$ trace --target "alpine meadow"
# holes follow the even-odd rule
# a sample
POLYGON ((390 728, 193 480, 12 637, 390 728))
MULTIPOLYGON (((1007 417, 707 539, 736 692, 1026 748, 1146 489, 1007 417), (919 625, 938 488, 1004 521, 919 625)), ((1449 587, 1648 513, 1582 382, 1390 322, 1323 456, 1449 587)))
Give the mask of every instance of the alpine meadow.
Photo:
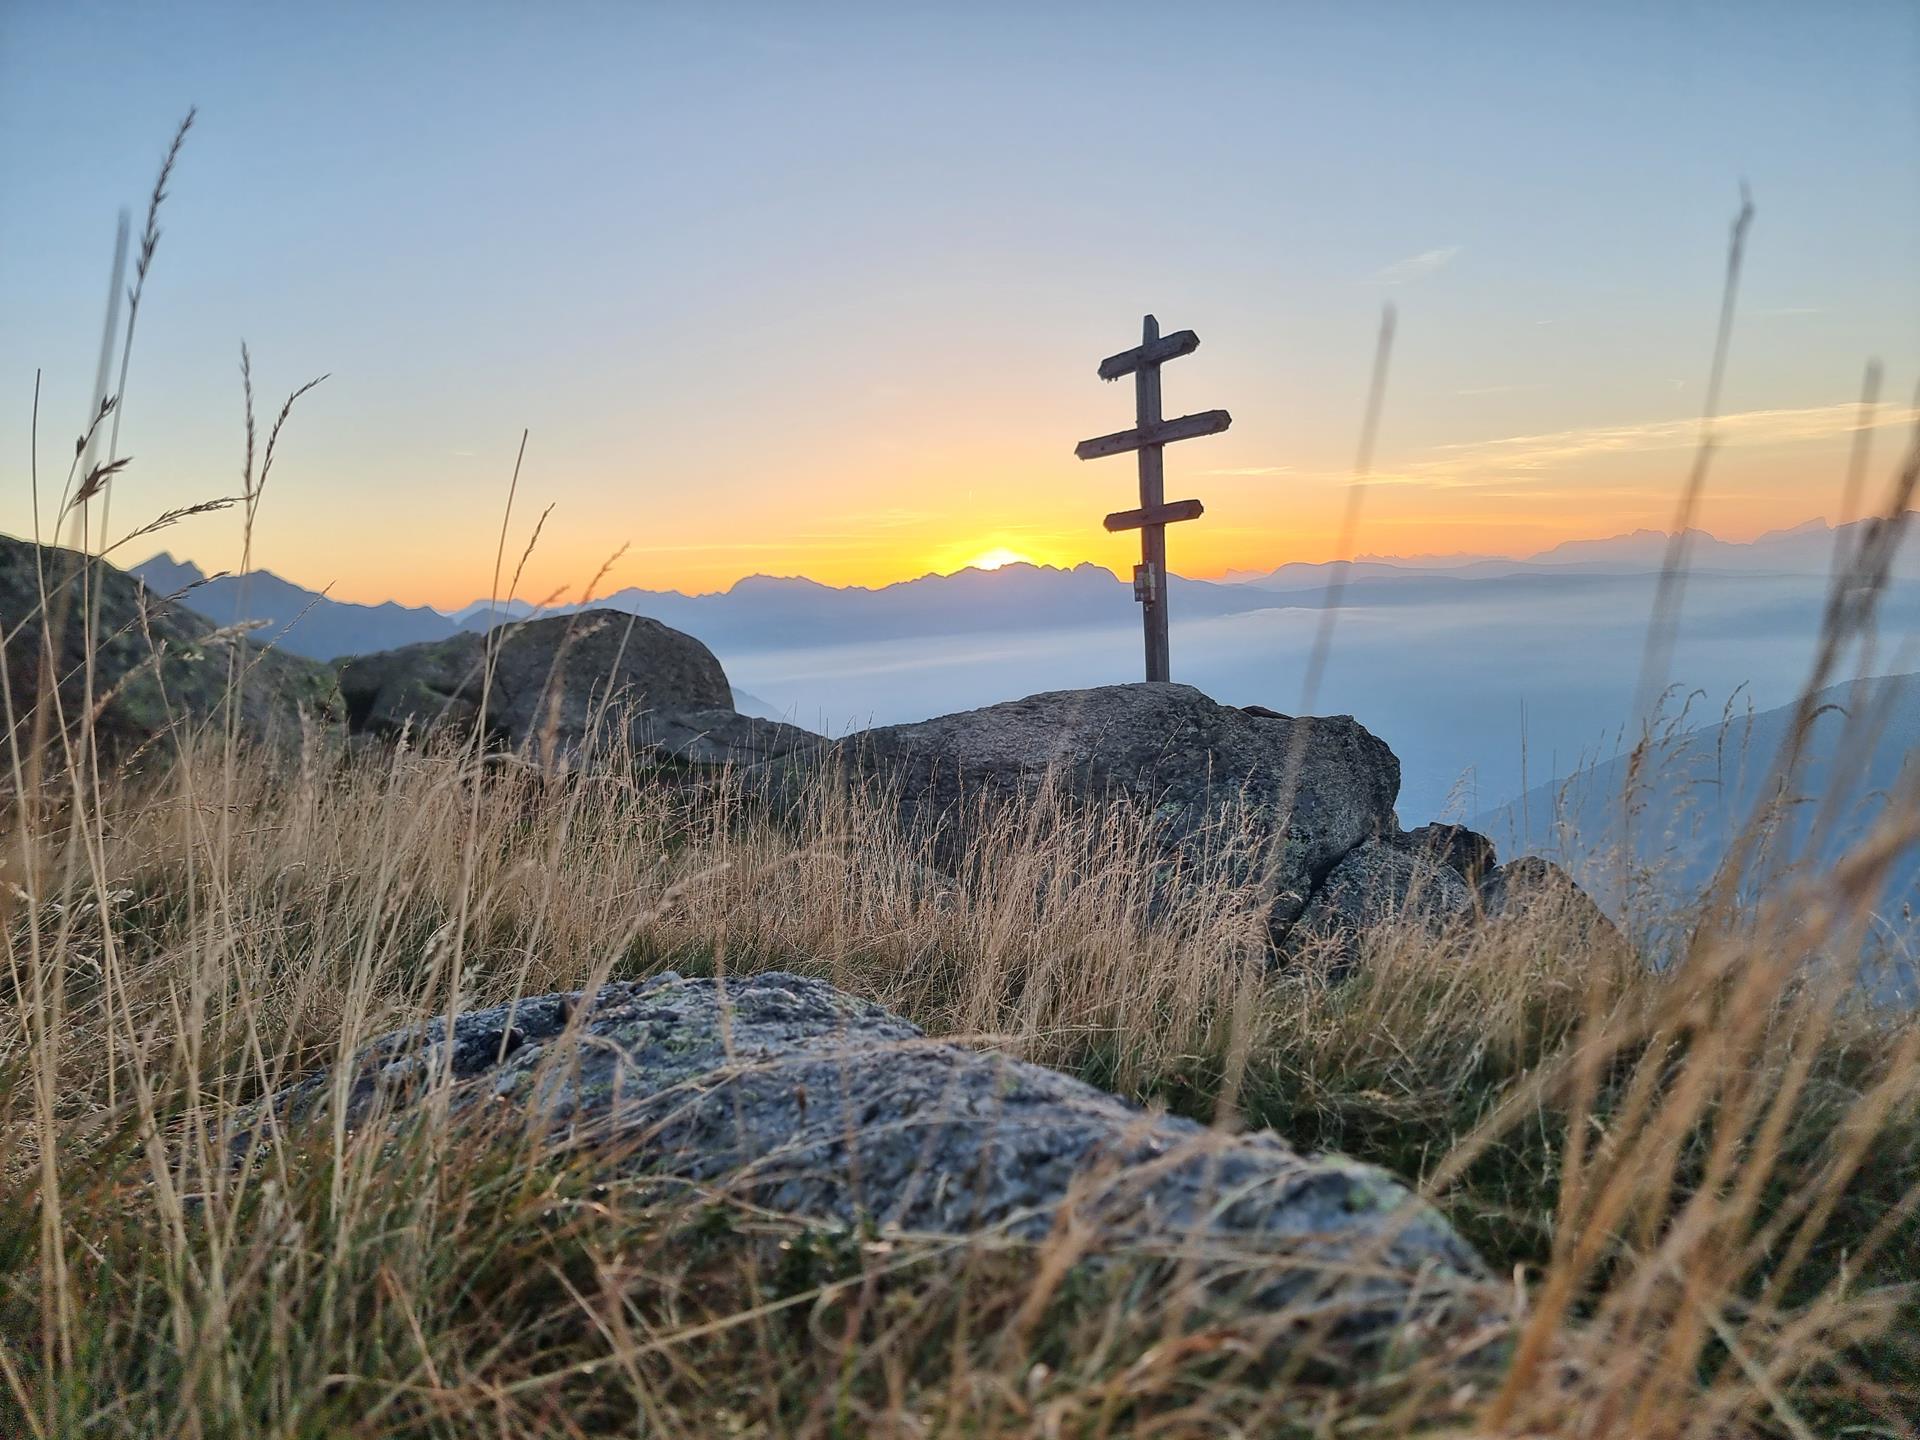
MULTIPOLYGON (((1763 105, 1766 75, 1801 76, 1807 162, 1920 28, 1864 6, 1831 46, 1760 5, 1719 52, 1720 20, 1463 10, 1458 36, 1411 12, 1206 4, 1184 21, 1141 7, 638 7, 326 16, 260 75, 294 30, 208 0, 180 24, 27 5, 0 25, 0 113, 40 236, 0 223, 12 301, 0 546, 0 1436, 971 1440, 1920 1437, 1920 661, 1920 404, 1901 397, 1915 313, 1911 277, 1851 311, 1854 282, 1911 244, 1911 197, 1884 201, 1893 235, 1834 241, 1795 296, 1768 246, 1804 236, 1791 125, 1741 136, 1756 172, 1656 225, 1622 176, 1645 161, 1648 207, 1694 172, 1653 136, 1669 104, 1763 105), (183 76, 211 87, 166 142, 139 211, 102 233, 63 157, 102 152, 183 76), (1441 289, 1524 212, 1533 143, 1583 238, 1506 253, 1474 317, 1441 289), (245 301, 255 342, 198 411, 201 341, 245 301), (86 118, 41 103, 95 55, 131 87, 86 118), (1380 215, 1425 209, 1434 243, 1351 258, 1380 215), (1332 96, 1351 107, 1308 145, 1261 128, 1332 96), (1445 77, 1449 60, 1524 76, 1504 101, 1445 77), (1597 265, 1653 269, 1687 255, 1681 299, 1597 265), (1419 107, 1440 135, 1506 137, 1429 163, 1419 107), (1701 46, 1690 65, 1617 66, 1671 42, 1701 46), (1801 382, 1845 352, 1846 398, 1801 382)), ((1854 156, 1848 185, 1884 186, 1887 166, 1854 156)))

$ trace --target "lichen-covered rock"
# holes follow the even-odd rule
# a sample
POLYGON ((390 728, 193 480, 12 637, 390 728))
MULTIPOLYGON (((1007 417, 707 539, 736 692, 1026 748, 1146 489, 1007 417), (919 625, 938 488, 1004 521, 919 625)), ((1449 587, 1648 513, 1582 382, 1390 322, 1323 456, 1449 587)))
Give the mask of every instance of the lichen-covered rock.
POLYGON ((668 759, 701 766, 759 763, 816 740, 796 727, 740 715, 734 709, 731 688, 717 659, 701 641, 651 619, 604 609, 499 626, 489 678, 487 637, 469 633, 343 661, 339 684, 353 733, 392 737, 406 731, 419 735, 443 727, 466 733, 479 723, 496 742, 550 759, 579 759, 591 744, 625 740, 641 758, 668 759))
MULTIPOLYGON (((1419 1290, 1459 1290, 1485 1278, 1480 1260, 1431 1208, 1382 1171, 1334 1156, 1302 1157, 1269 1132, 1226 1136, 1184 1119, 1157 1116, 1046 1067, 927 1039, 915 1025, 816 979, 769 972, 719 984, 670 974, 582 995, 548 995, 457 1017, 450 1037, 441 1021, 387 1036, 364 1049, 344 1083, 348 1124, 414 1108, 435 1076, 452 1078, 451 1113, 502 1117, 563 1149, 587 1148, 620 1173, 671 1176, 723 1188, 757 1205, 815 1220, 953 1234, 992 1233, 1034 1241, 1046 1237, 1068 1203, 1098 1228, 1106 1243, 1163 1254, 1171 1248, 1259 1266, 1255 1291, 1267 1305, 1296 1303, 1388 1316, 1419 1290)), ((282 1094, 235 1146, 241 1155, 268 1131, 314 1129, 340 1086, 324 1072, 282 1094)))
POLYGON ((1150 815, 1157 836, 1171 853, 1194 857, 1219 848, 1224 832, 1243 841, 1242 863, 1269 888, 1272 930, 1277 941, 1303 909, 1316 884, 1357 844, 1394 828, 1393 808, 1401 775, 1392 750, 1349 716, 1293 718, 1269 710, 1225 707, 1185 684, 1147 683, 1048 693, 923 722, 866 731, 843 742, 840 753, 855 772, 886 777, 909 824, 941 829, 960 845, 972 820, 990 816, 998 805, 1038 794, 1051 784, 1072 798, 1133 804, 1150 815))
POLYGON ((1359 958, 1360 937, 1368 930, 1384 924, 1418 920, 1433 928, 1473 918, 1473 894, 1457 869, 1436 859, 1431 847, 1413 848, 1387 839, 1365 841, 1342 859, 1318 887, 1290 937, 1296 946, 1308 941, 1318 942, 1335 972, 1344 972, 1359 958))

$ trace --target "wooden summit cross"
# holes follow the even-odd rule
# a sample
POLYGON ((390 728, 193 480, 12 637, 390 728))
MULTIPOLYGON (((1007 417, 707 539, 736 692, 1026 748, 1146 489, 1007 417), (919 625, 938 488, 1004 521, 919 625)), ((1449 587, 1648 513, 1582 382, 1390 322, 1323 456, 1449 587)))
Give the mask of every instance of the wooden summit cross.
POLYGON ((1164 501, 1163 445, 1167 443, 1226 431, 1232 421, 1228 411, 1217 409, 1163 421, 1161 413, 1160 364, 1192 353, 1200 343, 1196 333, 1188 329, 1162 337, 1155 316, 1143 317, 1143 344, 1100 361, 1098 376, 1109 382, 1134 373, 1136 384, 1136 428, 1082 441, 1075 450, 1081 460, 1138 451, 1140 508, 1106 515, 1104 523, 1109 533, 1138 528, 1142 534, 1142 562, 1134 571, 1134 598, 1142 604, 1147 681, 1169 680, 1169 657, 1165 525, 1201 517, 1204 508, 1199 500, 1164 501))

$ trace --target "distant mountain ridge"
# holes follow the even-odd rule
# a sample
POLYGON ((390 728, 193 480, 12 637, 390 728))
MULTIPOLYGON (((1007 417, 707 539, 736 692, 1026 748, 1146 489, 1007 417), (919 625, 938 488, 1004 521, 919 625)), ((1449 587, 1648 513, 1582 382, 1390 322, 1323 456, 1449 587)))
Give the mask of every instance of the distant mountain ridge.
MULTIPOLYGON (((724 649, 760 649, 833 643, 996 632, 1042 624, 1057 628, 1122 621, 1130 616, 1131 587, 1100 566, 1087 563, 1068 569, 1014 563, 991 572, 971 569, 875 587, 833 587, 800 577, 749 576, 724 591, 695 595, 630 587, 593 600, 590 605, 648 616, 724 649)), ((452 613, 388 603, 372 606, 336 601, 263 570, 245 577, 204 574, 198 566, 163 553, 131 569, 158 593, 189 592, 194 608, 225 625, 246 618, 267 622, 260 636, 310 658, 331 659, 451 636, 533 613, 525 601, 477 602, 452 613)), ((1188 615, 1226 615, 1280 603, 1256 591, 1175 576, 1172 588, 1175 605, 1188 615)), ((565 604, 544 612, 561 615, 584 607, 565 604)))
MULTIPOLYGON (((1103 567, 1086 562, 1069 568, 1016 563, 990 571, 967 569, 872 587, 834 587, 802 577, 751 575, 722 591, 696 594, 629 586, 591 603, 655 618, 719 648, 736 651, 1126 623, 1132 613, 1131 587, 1103 567)), ((1172 609, 1176 618, 1209 618, 1285 606, 1318 608, 1327 603, 1332 578, 1344 574, 1343 604, 1416 604, 1456 597, 1464 586, 1499 582, 1488 595, 1527 585, 1529 578, 1571 585, 1579 577, 1647 573, 1663 565, 1669 539, 1659 531, 1642 530, 1603 539, 1570 541, 1522 560, 1480 556, 1361 557, 1344 568, 1330 562, 1298 562, 1220 582, 1172 577, 1172 609)), ((190 590, 194 607, 224 625, 246 618, 265 622, 264 637, 309 658, 332 659, 446 636, 533 613, 525 600, 477 601, 449 612, 388 602, 376 606, 337 601, 264 570, 246 577, 205 574, 197 564, 162 553, 131 570, 163 595, 190 590)), ((1841 538, 1855 543, 1865 522, 1837 528, 1815 520, 1743 542, 1725 542, 1698 530, 1689 534, 1689 568, 1700 575, 1826 574, 1841 538)), ((1920 548, 1908 543, 1896 571, 1920 579, 1920 548)))
MULTIPOLYGON (((1520 559, 1479 555, 1357 556, 1348 569, 1356 577, 1390 572, 1456 575, 1467 578, 1584 569, 1617 574, 1663 568, 1671 538, 1668 532, 1644 528, 1609 537, 1567 541, 1520 559)), ((1724 541, 1699 528, 1687 531, 1687 564, 1691 573, 1823 575, 1829 573, 1842 542, 1856 546, 1872 518, 1835 526, 1818 517, 1797 525, 1769 531, 1748 542, 1724 541)), ((1338 562, 1294 562, 1263 574, 1234 572, 1234 582, 1269 588, 1289 588, 1330 574, 1338 562)), ((1902 578, 1920 578, 1920 548, 1911 526, 1894 572, 1902 578)))
MULTIPOLYGON (((633 588, 615 591, 596 603, 651 616, 724 648, 755 649, 996 632, 1039 625, 1062 628, 1127 620, 1132 602, 1131 586, 1104 568, 1087 562, 1068 569, 1015 563, 990 571, 966 569, 947 575, 932 574, 882 587, 833 587, 800 577, 748 576, 722 592, 695 596, 633 588)), ((1272 604, 1233 587, 1173 577, 1173 607, 1191 615, 1225 615, 1272 604)))
POLYGON ((254 639, 277 644, 293 653, 322 661, 450 636, 457 628, 439 612, 423 607, 408 607, 389 601, 374 606, 337 601, 266 571, 256 571, 243 578, 225 574, 207 575, 198 565, 163 552, 129 570, 158 595, 179 597, 192 608, 223 626, 245 619, 266 622, 254 639))

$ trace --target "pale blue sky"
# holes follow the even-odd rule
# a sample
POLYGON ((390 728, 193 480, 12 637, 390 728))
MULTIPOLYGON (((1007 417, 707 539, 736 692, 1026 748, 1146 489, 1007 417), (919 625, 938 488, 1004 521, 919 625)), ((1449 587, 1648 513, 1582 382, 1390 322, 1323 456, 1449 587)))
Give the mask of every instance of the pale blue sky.
MULTIPOLYGON (((0 35, 0 529, 25 530, 26 424, 34 367, 44 367, 43 463, 59 463, 86 406, 116 207, 141 204, 171 126, 190 103, 202 112, 178 171, 126 406, 128 473, 116 519, 231 489, 241 453, 237 352, 245 336, 268 394, 331 370, 295 421, 259 545, 265 564, 348 597, 458 601, 483 588, 519 428, 532 428, 524 504, 557 504, 536 570, 555 583, 584 580, 617 543, 633 543, 613 582, 704 588, 757 569, 887 581, 1002 544, 1043 559, 1125 561, 1097 520, 1128 498, 1123 462, 1075 463, 1073 441, 1126 423, 1126 396, 1093 380, 1094 361, 1135 341, 1141 312, 1201 331, 1203 350, 1166 374, 1171 409, 1232 408, 1234 430, 1172 451, 1170 485, 1207 498, 1208 519, 1175 537, 1176 570, 1325 556, 1337 521, 1380 303, 1394 298, 1402 320, 1379 463, 1398 483, 1370 500, 1362 549, 1524 548, 1665 519, 1685 456, 1641 435, 1697 411, 1737 181, 1750 181, 1759 210, 1726 404, 1731 411, 1813 410, 1849 402, 1870 354, 1904 396, 1920 365, 1920 11, 1915 5, 726 4, 106 5, 5 0, 0 35), (1515 469, 1498 441, 1565 434, 1553 460, 1515 469)), ((1831 511, 1842 435, 1819 416, 1749 422, 1753 440, 1723 455, 1708 521, 1732 535, 1831 511)), ((169 543, 219 565, 235 555, 230 517, 183 529, 169 543)))

